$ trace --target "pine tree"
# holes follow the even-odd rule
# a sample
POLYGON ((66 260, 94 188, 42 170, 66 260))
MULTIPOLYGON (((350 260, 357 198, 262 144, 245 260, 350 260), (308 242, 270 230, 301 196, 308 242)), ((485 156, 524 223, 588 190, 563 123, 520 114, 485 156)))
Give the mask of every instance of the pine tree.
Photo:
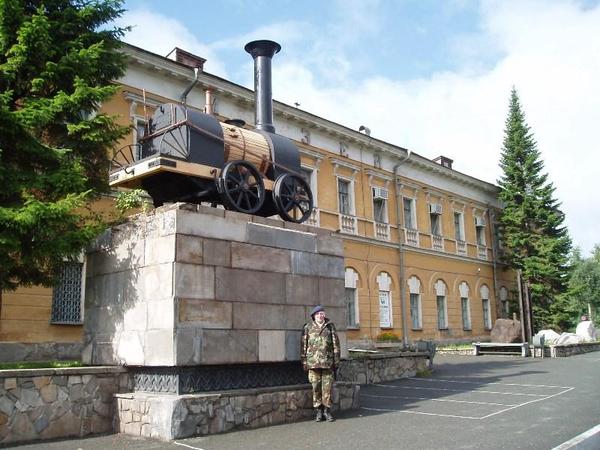
POLYGON ((122 13, 121 0, 0 0, 0 290, 13 289, 20 285, 51 284, 63 260, 75 257, 98 231, 100 224, 94 216, 85 212, 85 205, 107 189, 108 152, 127 130, 115 124, 113 117, 97 113, 99 105, 114 94, 117 88, 112 82, 123 74, 125 63, 123 55, 118 52, 119 40, 126 29, 110 28, 108 24, 122 13))
POLYGON ((544 166, 534 138, 525 120, 516 90, 512 89, 500 164, 503 174, 498 182, 501 189, 500 198, 503 203, 503 209, 499 217, 500 235, 504 248, 504 259, 511 269, 521 270, 524 283, 529 290, 533 312, 533 323, 535 330, 553 322, 551 305, 558 295, 566 290, 569 273, 568 257, 571 246, 571 241, 564 223, 564 215, 560 209, 560 205, 554 197, 555 188, 543 172, 544 166))

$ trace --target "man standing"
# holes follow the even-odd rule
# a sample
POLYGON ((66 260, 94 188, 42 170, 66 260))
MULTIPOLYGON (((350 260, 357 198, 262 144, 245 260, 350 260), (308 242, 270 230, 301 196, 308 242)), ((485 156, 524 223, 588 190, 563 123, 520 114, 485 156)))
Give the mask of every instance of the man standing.
POLYGON ((301 342, 301 359, 304 370, 308 372, 308 378, 313 390, 313 404, 316 412, 315 421, 321 421, 325 419, 330 422, 334 420, 331 414, 331 394, 335 376, 335 372, 340 360, 340 348, 339 339, 334 324, 327 319, 323 306, 317 306, 311 310, 311 322, 305 324, 301 342))

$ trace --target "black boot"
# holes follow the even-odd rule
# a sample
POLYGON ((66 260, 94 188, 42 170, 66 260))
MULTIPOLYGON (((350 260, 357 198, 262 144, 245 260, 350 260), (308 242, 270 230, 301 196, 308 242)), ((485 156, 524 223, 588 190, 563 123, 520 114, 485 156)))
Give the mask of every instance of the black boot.
POLYGON ((322 405, 316 408, 316 410, 315 421, 318 422, 323 421, 323 407, 322 405))
POLYGON ((323 413, 325 420, 329 422, 333 422, 335 420, 331 413, 331 412, 330 408, 325 408, 323 413))

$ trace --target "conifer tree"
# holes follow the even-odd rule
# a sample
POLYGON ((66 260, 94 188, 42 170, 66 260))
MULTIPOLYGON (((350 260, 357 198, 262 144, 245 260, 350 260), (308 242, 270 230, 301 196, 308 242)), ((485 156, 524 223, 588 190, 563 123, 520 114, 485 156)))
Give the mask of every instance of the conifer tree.
POLYGON ((503 203, 503 209, 499 217, 500 236, 504 249, 504 261, 514 270, 520 269, 524 283, 529 291, 533 312, 533 327, 537 330, 553 322, 551 305, 558 295, 566 290, 569 272, 568 261, 571 241, 564 223, 564 215, 560 209, 560 205, 554 197, 555 188, 544 171, 544 166, 535 141, 522 111, 516 89, 512 89, 500 164, 503 174, 498 182, 501 189, 500 198, 503 203))
POLYGON ((107 188, 108 152, 127 130, 116 125, 112 117, 97 113, 99 105, 113 95, 117 88, 111 82, 121 76, 125 67, 124 56, 116 51, 125 29, 110 27, 110 23, 122 13, 121 0, 0 0, 0 290, 13 289, 20 285, 41 284, 50 285, 63 260, 76 257, 98 230, 99 222, 86 212, 84 206, 107 188))

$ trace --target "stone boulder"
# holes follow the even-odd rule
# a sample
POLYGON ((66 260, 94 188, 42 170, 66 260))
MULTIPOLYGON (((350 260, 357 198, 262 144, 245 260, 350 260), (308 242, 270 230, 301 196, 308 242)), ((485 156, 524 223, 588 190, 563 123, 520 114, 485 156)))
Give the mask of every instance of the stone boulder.
POLYGON ((593 342, 597 340, 597 331, 592 322, 590 321, 583 321, 578 324, 576 329, 575 334, 582 337, 585 342, 593 342))
POLYGON ((565 332, 566 333, 562 333, 556 341, 556 345, 562 345, 579 344, 585 341, 583 337, 573 333, 569 333, 565 332))
POLYGON ((543 336, 544 338, 545 344, 554 344, 559 337, 560 335, 556 332, 555 331, 550 329, 545 329, 547 330, 541 330, 534 336, 543 336))
POLYGON ((491 342, 502 343, 516 343, 521 342, 521 326, 520 321, 509 319, 497 319, 490 334, 491 342))

